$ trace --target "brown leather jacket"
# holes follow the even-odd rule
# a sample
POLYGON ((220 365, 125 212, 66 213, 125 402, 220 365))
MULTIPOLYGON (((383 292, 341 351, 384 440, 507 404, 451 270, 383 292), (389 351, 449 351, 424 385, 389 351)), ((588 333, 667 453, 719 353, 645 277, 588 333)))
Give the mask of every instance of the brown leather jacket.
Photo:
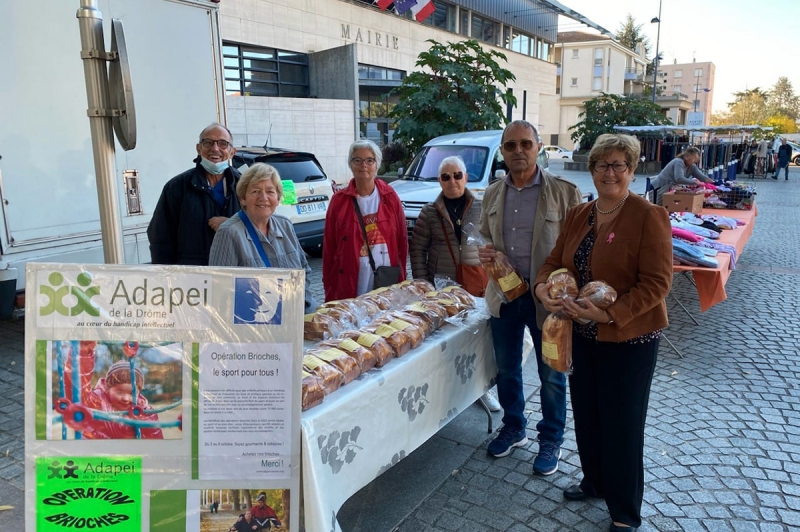
MULTIPOLYGON (((637 195, 631 194, 615 219, 597 233, 590 260, 593 279, 607 281, 618 293, 617 301, 607 309, 613 320, 614 324, 598 324, 598 341, 621 342, 667 327, 668 322, 665 298, 669 293, 673 276, 671 228, 667 211, 662 207, 650 203, 637 195)), ((574 258, 577 248, 591 229, 587 219, 596 202, 582 203, 568 212, 562 231, 552 252, 539 271, 533 285, 544 282, 552 271, 564 267, 577 276, 574 258)))

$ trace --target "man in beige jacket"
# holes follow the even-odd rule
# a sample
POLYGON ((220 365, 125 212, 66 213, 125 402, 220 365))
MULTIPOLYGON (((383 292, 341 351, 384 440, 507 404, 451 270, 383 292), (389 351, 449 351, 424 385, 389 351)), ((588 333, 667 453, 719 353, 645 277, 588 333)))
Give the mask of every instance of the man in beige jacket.
MULTIPOLYGON (((536 159, 542 145, 536 128, 525 120, 510 122, 504 131, 501 143, 501 152, 509 172, 506 177, 493 183, 486 191, 482 206, 480 230, 488 244, 478 249, 480 260, 485 263, 493 261, 498 251, 504 253, 527 281, 534 278, 555 244, 567 211, 581 202, 581 194, 576 185, 555 176, 537 166, 536 159)), ((491 322, 495 355, 498 367, 497 385, 499 400, 504 411, 503 426, 498 435, 488 446, 488 454, 497 457, 507 456, 515 448, 527 444, 522 375, 522 349, 524 329, 528 328, 533 339, 540 382, 542 418, 537 425, 539 448, 533 467, 536 473, 548 475, 557 471, 566 418, 566 378, 543 363, 541 359, 541 328, 548 313, 530 291, 511 302, 504 302, 502 290, 495 281, 490 281, 486 291, 486 301, 492 315, 491 322)))

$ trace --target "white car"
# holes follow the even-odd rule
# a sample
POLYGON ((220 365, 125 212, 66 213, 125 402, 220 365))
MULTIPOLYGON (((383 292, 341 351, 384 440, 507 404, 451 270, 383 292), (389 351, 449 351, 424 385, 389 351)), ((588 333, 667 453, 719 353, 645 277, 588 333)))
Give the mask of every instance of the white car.
MULTIPOLYGON (((441 191, 437 174, 439 165, 444 158, 450 156, 459 156, 464 160, 468 175, 467 186, 478 199, 482 199, 485 190, 493 180, 504 177, 507 169, 499 149, 503 130, 490 130, 459 133, 437 137, 426 143, 415 156, 407 169, 398 171, 399 178, 390 183, 397 193, 404 208, 409 238, 423 205, 434 201, 441 191)), ((549 165, 543 148, 537 156, 537 164, 546 169, 549 165)))
POLYGON ((545 152, 548 156, 548 158, 553 158, 572 159, 573 152, 559 146, 551 145, 547 145, 543 147, 545 152))

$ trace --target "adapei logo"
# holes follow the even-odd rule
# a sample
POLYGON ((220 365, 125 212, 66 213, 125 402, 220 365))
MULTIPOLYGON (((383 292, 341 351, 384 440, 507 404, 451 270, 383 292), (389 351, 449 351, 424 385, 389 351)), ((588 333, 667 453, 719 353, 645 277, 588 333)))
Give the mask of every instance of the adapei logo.
POLYGON ((92 276, 87 272, 83 272, 78 275, 76 281, 79 286, 64 284, 64 276, 58 272, 52 272, 47 279, 49 284, 40 284, 39 289, 39 294, 47 297, 47 303, 40 306, 40 316, 47 316, 55 312, 64 316, 75 316, 84 312, 91 316, 100 316, 100 310, 92 301, 92 297, 99 295, 100 291, 99 286, 92 286, 92 276), (64 304, 64 298, 70 294, 76 298, 76 304, 70 308, 64 304))
POLYGON ((280 325, 282 321, 282 279, 234 278, 234 287, 233 324, 259 324, 280 325))

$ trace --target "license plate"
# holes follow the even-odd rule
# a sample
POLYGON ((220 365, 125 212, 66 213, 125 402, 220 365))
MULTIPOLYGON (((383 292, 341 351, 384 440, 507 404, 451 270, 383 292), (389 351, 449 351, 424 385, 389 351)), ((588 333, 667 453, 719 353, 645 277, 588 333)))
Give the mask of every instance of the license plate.
POLYGON ((318 212, 322 211, 326 211, 327 207, 327 202, 317 202, 305 204, 300 204, 296 205, 298 214, 304 214, 318 212))
POLYGON ((411 229, 412 228, 414 227, 416 220, 414 219, 407 219, 406 222, 407 228, 411 229))

